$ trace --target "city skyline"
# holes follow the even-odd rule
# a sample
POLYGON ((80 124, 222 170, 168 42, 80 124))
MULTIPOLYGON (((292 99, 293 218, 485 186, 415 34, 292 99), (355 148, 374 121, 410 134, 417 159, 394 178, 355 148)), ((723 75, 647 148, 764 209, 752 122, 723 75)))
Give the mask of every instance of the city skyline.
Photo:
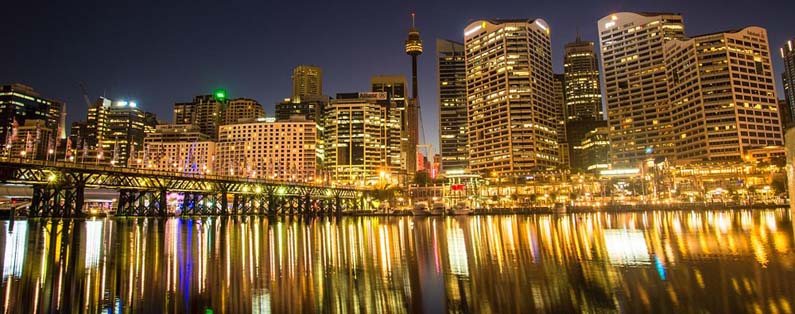
MULTIPOLYGON (((772 52, 795 34, 795 21, 784 18, 791 4, 774 2, 739 12, 731 12, 731 6, 714 2, 694 4, 674 2, 661 5, 649 2, 638 5, 623 5, 615 3, 578 5, 578 11, 562 10, 571 6, 564 2, 532 7, 514 0, 487 6, 463 6, 461 10, 441 10, 450 3, 416 4, 391 2, 378 7, 369 8, 357 6, 358 12, 345 12, 355 4, 318 4, 306 11, 307 17, 334 16, 335 23, 322 23, 325 18, 281 28, 269 26, 291 22, 289 15, 279 15, 292 9, 292 5, 279 4, 265 8, 248 7, 222 8, 207 4, 190 8, 147 6, 145 11, 137 8, 110 7, 79 9, 55 6, 24 8, 28 4, 15 3, 20 14, 2 22, 3 36, 11 41, 16 49, 0 51, 0 63, 6 75, 0 77, 2 84, 18 82, 31 86, 48 97, 67 103, 67 125, 82 118, 86 110, 79 84, 84 81, 92 100, 103 95, 115 99, 135 100, 146 110, 155 112, 161 120, 167 121, 174 103, 220 88, 228 89, 231 97, 252 98, 262 103, 269 117, 274 114, 274 104, 291 95, 291 68, 301 64, 316 64, 324 70, 324 94, 333 95, 339 92, 368 90, 369 76, 386 74, 410 75, 410 62, 402 51, 406 32, 410 26, 409 11, 417 11, 417 27, 422 31, 428 51, 435 51, 435 38, 463 41, 463 29, 470 22, 479 19, 537 17, 549 22, 551 30, 553 68, 556 73, 562 72, 563 46, 574 39, 578 31, 584 40, 596 41, 596 23, 599 18, 618 11, 646 11, 677 12, 683 15, 689 36, 755 25, 767 28, 772 52), (206 22, 207 15, 228 22, 221 26, 206 22), (309 48, 325 45, 335 49, 301 49, 301 42, 309 48), (26 23, 33 18, 54 23, 26 23), (13 31, 24 26, 29 32, 13 31), (274 43, 286 44, 276 49, 274 43)), ((419 86, 424 136, 420 133, 420 142, 432 143, 438 152, 438 91, 434 55, 427 54, 419 57, 419 86)), ((784 70, 781 58, 773 58, 777 93, 783 99, 782 85, 779 74, 784 70)))

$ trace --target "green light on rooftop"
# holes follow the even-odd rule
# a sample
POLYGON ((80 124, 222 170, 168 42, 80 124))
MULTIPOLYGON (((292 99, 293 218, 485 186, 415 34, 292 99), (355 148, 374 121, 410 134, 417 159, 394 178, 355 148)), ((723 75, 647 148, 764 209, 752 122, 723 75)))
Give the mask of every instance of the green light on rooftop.
POLYGON ((214 96, 216 100, 220 101, 224 101, 226 99, 226 95, 227 95, 226 91, 221 89, 219 89, 214 92, 214 96))

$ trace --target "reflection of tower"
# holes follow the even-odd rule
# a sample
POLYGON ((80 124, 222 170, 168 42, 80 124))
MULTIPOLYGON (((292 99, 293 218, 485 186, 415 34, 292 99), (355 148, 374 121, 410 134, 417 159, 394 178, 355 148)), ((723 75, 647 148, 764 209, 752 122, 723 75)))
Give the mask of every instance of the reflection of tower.
POLYGON ((417 167, 417 157, 416 146, 418 143, 418 115, 419 109, 417 81, 417 58, 422 52, 422 42, 420 38, 419 33, 415 26, 415 15, 412 11, 412 24, 408 34, 408 38, 405 42, 405 52, 412 57, 412 96, 408 104, 406 112, 406 123, 405 128, 408 140, 406 152, 407 157, 406 162, 406 166, 409 179, 413 178, 417 167))

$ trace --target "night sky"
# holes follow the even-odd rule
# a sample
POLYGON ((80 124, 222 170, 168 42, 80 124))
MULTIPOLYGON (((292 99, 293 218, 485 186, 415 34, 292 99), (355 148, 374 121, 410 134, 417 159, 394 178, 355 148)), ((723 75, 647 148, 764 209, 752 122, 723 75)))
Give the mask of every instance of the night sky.
POLYGON ((232 3, 226 1, 201 2, 197 1, 148 3, 137 1, 124 4, 111 1, 92 3, 81 1, 9 1, 3 4, 0 20, 0 84, 18 82, 29 85, 46 97, 66 101, 68 108, 68 123, 85 119, 86 109, 79 83, 84 82, 92 101, 98 96, 136 101, 145 110, 155 112, 161 120, 171 123, 173 102, 190 101, 194 95, 209 94, 215 88, 226 88, 231 96, 257 99, 271 116, 276 102, 290 96, 292 67, 301 64, 320 65, 324 73, 324 93, 333 96, 339 92, 367 91, 370 76, 378 74, 404 74, 410 80, 410 58, 402 51, 412 10, 417 11, 417 23, 426 51, 419 59, 420 100, 426 139, 438 150, 438 108, 434 54, 436 37, 463 41, 463 28, 471 21, 484 18, 544 18, 551 27, 555 71, 562 72, 563 44, 574 39, 577 27, 584 39, 596 41, 596 23, 599 18, 619 11, 675 12, 684 14, 686 34, 695 35, 755 25, 767 28, 781 99, 780 74, 784 69, 778 51, 788 38, 795 36, 795 1, 645 1, 408 1, 295 1, 232 3))

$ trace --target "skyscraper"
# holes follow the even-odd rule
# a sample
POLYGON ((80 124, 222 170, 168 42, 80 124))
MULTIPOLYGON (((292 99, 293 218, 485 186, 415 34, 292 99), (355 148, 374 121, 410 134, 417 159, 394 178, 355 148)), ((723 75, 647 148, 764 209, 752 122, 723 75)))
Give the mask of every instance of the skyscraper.
POLYGON ((671 40, 664 45, 668 88, 675 147, 675 155, 678 162, 735 160, 740 161, 747 158, 747 151, 752 148, 783 145, 777 98, 773 80, 773 71, 766 30, 759 27, 748 27, 738 30, 696 36, 686 40, 671 40))
POLYGON ((377 75, 371 77, 370 82, 372 92, 385 95, 385 99, 377 100, 378 103, 384 106, 385 114, 398 120, 399 128, 397 132, 389 132, 385 133, 385 143, 389 146, 387 159, 387 163, 398 167, 401 177, 408 177, 410 180, 409 158, 412 154, 410 150, 411 145, 409 135, 410 128, 407 107, 408 109, 410 100, 407 97, 407 84, 405 76, 401 75, 377 75))
POLYGON ((406 166, 409 180, 413 179, 417 168, 417 144, 419 144, 419 107, 418 92, 417 69, 417 58, 423 51, 422 42, 420 38, 419 32, 415 26, 415 15, 412 11, 412 22, 405 45, 405 50, 406 54, 410 55, 412 60, 412 96, 408 103, 405 114, 406 120, 406 132, 408 140, 408 146, 406 152, 406 166))
POLYGON ((132 160, 128 159, 137 151, 142 151, 146 127, 146 115, 144 111, 139 108, 135 102, 121 101, 113 101, 107 111, 107 120, 104 125, 107 125, 107 131, 101 139, 102 148, 105 155, 104 159, 108 161, 111 165, 122 167, 132 165, 132 160))
POLYGON ((795 38, 788 40, 784 46, 779 49, 784 63, 785 69, 784 73, 782 73, 782 80, 784 88, 785 98, 789 107, 790 117, 788 117, 787 121, 795 121, 795 47, 795 38))
POLYGON ((292 99, 297 101, 306 96, 322 96, 322 72, 321 67, 309 65, 299 65, 294 68, 292 77, 293 87, 292 99))
POLYGON ((466 68, 464 44, 443 39, 436 39, 438 89, 439 95, 439 126, 441 165, 441 172, 461 172, 466 170, 468 166, 467 110, 466 93, 466 68))
POLYGON ((516 20, 481 20, 469 24, 464 31, 466 55, 468 120, 470 155, 469 162, 471 171, 485 175, 510 176, 518 177, 531 175, 538 171, 555 169, 560 162, 556 135, 555 110, 553 95, 553 78, 549 26, 543 19, 520 19, 516 20))
POLYGON ((372 93, 361 93, 339 94, 329 105, 325 112, 324 119, 325 123, 326 145, 324 165, 332 180, 338 183, 356 185, 370 185, 384 179, 386 174, 390 175, 390 180, 396 180, 402 173, 401 164, 387 158, 399 153, 399 146, 391 145, 387 143, 388 138, 399 138, 400 130, 399 114, 394 111, 387 111, 388 107, 383 103, 388 99, 385 92, 374 92, 372 93))
POLYGON ((598 60, 594 48, 594 43, 590 41, 583 41, 578 35, 575 41, 565 44, 564 70, 565 80, 565 100, 566 104, 567 120, 603 120, 602 101, 598 60))
POLYGON ((61 102, 45 98, 28 86, 16 83, 17 84, 6 85, 0 86, 0 143, 8 148, 14 129, 15 124, 17 127, 17 138, 26 136, 23 134, 19 135, 19 127, 24 126, 26 120, 39 120, 42 122, 37 122, 30 125, 38 125, 40 129, 44 126, 51 131, 49 137, 42 137, 40 133, 39 139, 34 145, 41 146, 40 152, 46 152, 48 147, 52 147, 59 134, 57 131, 64 127, 62 124, 62 117, 64 113, 64 104, 61 102))
POLYGON ((668 92, 665 80, 665 65, 662 45, 669 40, 685 38, 683 19, 680 14, 666 13, 639 13, 623 12, 610 15, 598 20, 598 32, 600 36, 601 61, 604 69, 604 81, 608 124, 610 132, 611 158, 614 165, 625 166, 637 166, 637 163, 648 158, 665 158, 673 156, 673 132, 671 124, 670 109, 667 98, 668 92))
POLYGON ((590 156, 579 148, 586 136, 591 136, 596 128, 605 126, 600 83, 600 74, 597 56, 594 49, 594 43, 590 41, 584 41, 578 35, 575 40, 565 45, 564 67, 565 85, 566 131, 566 136, 571 169, 575 171, 586 171, 592 164, 589 160, 590 156))

